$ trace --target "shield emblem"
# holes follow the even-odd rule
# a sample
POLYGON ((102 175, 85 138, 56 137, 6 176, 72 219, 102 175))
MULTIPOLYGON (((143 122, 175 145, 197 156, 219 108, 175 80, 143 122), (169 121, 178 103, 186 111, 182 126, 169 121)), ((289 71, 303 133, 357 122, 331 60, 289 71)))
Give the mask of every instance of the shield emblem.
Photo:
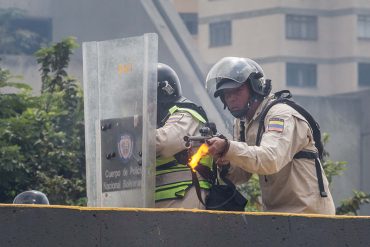
POLYGON ((118 148, 120 157, 122 158, 124 162, 126 162, 131 158, 133 150, 133 142, 132 138, 129 134, 125 134, 123 135, 122 135, 118 143, 118 148))

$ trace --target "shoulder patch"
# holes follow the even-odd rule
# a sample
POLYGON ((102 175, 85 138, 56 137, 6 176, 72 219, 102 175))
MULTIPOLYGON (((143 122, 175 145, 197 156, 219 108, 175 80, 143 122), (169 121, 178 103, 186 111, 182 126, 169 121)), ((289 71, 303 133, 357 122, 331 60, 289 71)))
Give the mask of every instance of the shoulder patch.
POLYGON ((282 132, 284 129, 284 120, 280 118, 271 118, 268 123, 268 126, 267 131, 273 131, 282 132))
POLYGON ((171 115, 168 119, 165 124, 171 124, 175 123, 179 121, 183 118, 184 114, 173 114, 175 115, 171 115))

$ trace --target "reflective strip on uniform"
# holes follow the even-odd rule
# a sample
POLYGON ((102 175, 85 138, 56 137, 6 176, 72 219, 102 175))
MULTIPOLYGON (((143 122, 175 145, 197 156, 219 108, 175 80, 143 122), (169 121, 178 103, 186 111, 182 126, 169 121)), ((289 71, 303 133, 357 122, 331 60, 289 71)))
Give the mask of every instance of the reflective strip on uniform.
POLYGON ((161 166, 157 166, 156 169, 156 175, 160 175, 166 173, 177 171, 188 171, 191 169, 186 165, 178 164, 176 160, 174 158, 174 160, 166 164, 162 164, 161 166))
POLYGON ((157 176, 160 175, 172 172, 182 171, 186 171, 190 172, 190 169, 187 167, 179 166, 175 166, 177 167, 172 167, 168 169, 164 170, 157 170, 156 173, 157 176))
MULTIPOLYGON (((178 164, 176 160, 173 158, 169 158, 165 161, 167 161, 167 163, 164 163, 163 160, 158 160, 157 158, 156 166, 157 172, 160 171, 168 170, 185 168, 189 169, 187 165, 178 164), (168 167, 165 166, 168 164, 170 164, 171 163, 173 164, 168 167), (162 167, 167 167, 164 169, 162 169, 162 167)), ((213 159, 210 155, 206 155, 200 159, 199 163, 212 169, 213 159)))
POLYGON ((174 114, 173 113, 180 110, 181 111, 185 111, 189 113, 198 120, 203 123, 206 123, 206 121, 199 113, 194 110, 186 108, 181 108, 175 105, 176 106, 171 107, 169 110, 170 114, 174 114))
POLYGON ((185 194, 186 190, 192 185, 192 182, 191 181, 184 184, 176 186, 177 187, 162 189, 164 190, 159 190, 155 192, 155 201, 157 201, 169 199, 182 198, 185 194))
MULTIPOLYGON (((159 160, 161 165, 157 166, 156 175, 156 185, 155 200, 157 201, 169 199, 178 199, 183 197, 188 189, 192 186, 192 180, 191 171, 189 167, 185 165, 176 163, 177 162, 173 157, 166 159, 159 160), (168 163, 163 162, 164 160, 168 161, 168 163)), ((204 180, 201 176, 197 174, 199 180, 200 188, 205 189, 209 189, 211 186, 211 184, 204 180)), ((212 159, 209 155, 201 159, 200 162, 201 164, 212 168, 212 159)))
POLYGON ((175 161, 175 158, 173 157, 165 158, 159 157, 161 158, 157 158, 156 161, 156 165, 157 167, 160 166, 164 164, 170 163, 171 161, 175 161))
MULTIPOLYGON (((188 181, 192 180, 192 175, 190 169, 187 170, 179 171, 168 172, 170 173, 158 174, 156 176, 156 186, 162 186, 164 185, 177 183, 180 181, 188 181)), ((205 179, 202 177, 197 173, 197 176, 199 180, 205 179)))
POLYGON ((204 166, 205 166, 211 169, 212 171, 213 160, 212 156, 208 155, 207 155, 203 157, 202 157, 199 162, 201 164, 204 166))
MULTIPOLYGON (((186 181, 170 184, 169 184, 157 187, 156 190, 156 192, 173 188, 183 185, 192 185, 192 180, 188 181, 186 181)), ((199 183, 201 188, 204 189, 209 189, 211 188, 211 184, 205 180, 200 180, 199 183)))
MULTIPOLYGON (((187 189, 189 189, 192 185, 192 181, 183 181, 185 182, 181 182, 173 184, 169 184, 162 186, 156 188, 155 196, 155 200, 156 202, 161 200, 172 199, 180 198, 184 197, 185 194, 187 189)), ((211 184, 206 181, 202 180, 200 182, 199 180, 200 188, 208 190, 211 186, 211 184)))

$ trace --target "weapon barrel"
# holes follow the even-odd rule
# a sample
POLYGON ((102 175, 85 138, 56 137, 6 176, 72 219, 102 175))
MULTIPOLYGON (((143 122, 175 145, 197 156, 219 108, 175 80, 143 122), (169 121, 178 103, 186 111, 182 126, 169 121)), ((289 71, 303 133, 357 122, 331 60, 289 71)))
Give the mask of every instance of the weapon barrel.
POLYGON ((184 136, 184 140, 187 142, 194 141, 199 141, 199 142, 207 140, 211 138, 211 136, 184 136))

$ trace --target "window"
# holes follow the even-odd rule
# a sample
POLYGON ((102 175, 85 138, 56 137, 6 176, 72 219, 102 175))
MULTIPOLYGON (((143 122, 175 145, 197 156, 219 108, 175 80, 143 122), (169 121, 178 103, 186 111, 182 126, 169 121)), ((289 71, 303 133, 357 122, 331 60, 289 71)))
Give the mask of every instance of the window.
POLYGON ((209 25, 210 45, 210 47, 225 46, 230 45, 231 43, 231 22, 229 21, 222 21, 224 22, 210 23, 209 25))
POLYGON ((14 18, 6 20, 0 20, 0 30, 2 30, 3 34, 7 39, 0 40, 0 54, 32 54, 39 49, 42 45, 47 43, 51 41, 52 37, 52 22, 50 18, 34 18, 22 17, 20 18, 14 18))
POLYGON ((358 66, 358 82, 359 86, 370 86, 370 63, 359 63, 358 66))
POLYGON ((358 16, 358 38, 361 38, 370 39, 370 16, 363 15, 359 15, 361 16, 358 16))
POLYGON ((317 81, 317 68, 316 64, 309 64, 291 63, 287 63, 286 67, 287 83, 288 86, 299 87, 316 87, 317 81))
POLYGON ((317 22, 317 16, 311 16, 291 15, 286 15, 286 38, 288 39, 309 40, 317 40, 317 29, 318 31, 317 22))
POLYGON ((190 33, 190 34, 195 35, 199 34, 198 33, 198 17, 197 13, 180 13, 180 17, 181 17, 185 25, 190 33))

